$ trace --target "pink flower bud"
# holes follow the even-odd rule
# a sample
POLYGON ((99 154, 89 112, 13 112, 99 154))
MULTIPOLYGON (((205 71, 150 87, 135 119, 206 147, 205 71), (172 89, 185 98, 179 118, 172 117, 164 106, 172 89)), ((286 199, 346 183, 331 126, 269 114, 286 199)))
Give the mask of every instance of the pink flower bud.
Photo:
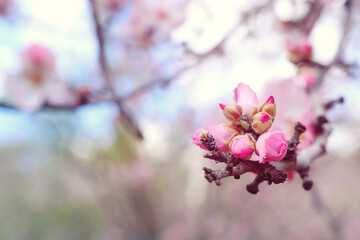
POLYGON ((287 142, 285 136, 282 132, 281 129, 277 128, 269 132, 262 134, 258 139, 256 143, 256 153, 260 158, 259 162, 262 163, 274 161, 280 161, 285 157, 287 150, 287 142))
POLYGON ((300 69, 299 70, 296 78, 296 82, 300 85, 304 87, 309 87, 313 86, 316 81, 316 77, 317 73, 315 69, 311 67, 307 66, 302 66, 298 68, 300 69))
POLYGON ((312 53, 312 46, 308 39, 303 39, 303 40, 299 42, 298 47, 299 52, 300 52, 306 57, 311 57, 312 53))
POLYGON ((297 43, 295 43, 295 44, 289 41, 286 42, 286 49, 288 50, 289 54, 289 61, 290 61, 295 64, 297 64, 303 61, 310 60, 312 57, 312 46, 310 42, 306 39, 304 39, 297 43))
POLYGON ((255 143, 253 139, 248 135, 236 135, 232 140, 230 144, 230 150, 233 155, 237 158, 243 159, 246 160, 250 159, 255 149, 255 143))
POLYGON ((258 99, 256 94, 248 85, 243 83, 239 83, 237 87, 234 90, 234 98, 233 96, 234 101, 242 107, 244 114, 247 114, 250 118, 259 110, 257 109, 258 103, 258 99))
POLYGON ((223 113, 228 120, 233 122, 237 120, 242 114, 242 110, 241 106, 235 103, 225 105, 220 103, 219 105, 223 111, 223 113))
POLYGON ((55 57, 51 50, 48 48, 42 45, 38 44, 35 44, 31 45, 22 52, 22 57, 24 68, 25 71, 30 73, 39 72, 43 73, 46 72, 50 72, 54 70, 55 68, 55 57))
POLYGON ((155 15, 158 20, 162 21, 166 21, 169 17, 170 13, 168 9, 164 8, 157 8, 159 9, 155 9, 155 15))
POLYGON ((229 145, 233 137, 241 133, 239 129, 231 125, 223 124, 219 125, 212 125, 196 130, 194 136, 192 136, 193 143, 197 145, 203 149, 208 150, 201 142, 200 139, 200 134, 202 134, 202 131, 205 130, 211 133, 215 140, 216 144, 220 151, 229 151, 229 145))
POLYGON ((252 126, 255 131, 257 134, 261 134, 267 131, 272 125, 272 120, 269 114, 265 112, 260 112, 256 114, 255 114, 252 119, 252 126))
POLYGON ((266 101, 262 103, 259 109, 259 112, 265 112, 269 114, 271 118, 272 122, 274 120, 276 113, 276 105, 273 96, 270 96, 266 101))
POLYGON ((266 104, 275 104, 275 101, 273 96, 271 96, 266 100, 266 104))
POLYGON ((310 73, 306 73, 308 74, 303 74, 300 78, 301 83, 307 87, 312 87, 310 86, 314 85, 315 81, 315 77, 310 73))

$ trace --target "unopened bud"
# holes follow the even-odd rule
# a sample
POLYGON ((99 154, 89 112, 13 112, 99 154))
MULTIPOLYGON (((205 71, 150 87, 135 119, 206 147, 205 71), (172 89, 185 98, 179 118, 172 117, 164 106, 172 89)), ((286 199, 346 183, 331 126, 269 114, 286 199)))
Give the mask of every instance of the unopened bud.
POLYGON ((230 150, 233 155, 237 158, 239 158, 245 160, 246 160, 250 159, 255 149, 255 143, 253 139, 248 135, 236 135, 232 140, 230 144, 230 150))
POLYGON ((201 130, 201 132, 199 134, 199 139, 203 141, 206 141, 209 137, 209 132, 205 130, 201 130))
POLYGON ((237 134, 242 134, 241 130, 234 126, 232 125, 223 124, 219 125, 211 125, 201 129, 196 130, 194 136, 192 136, 193 143, 197 145, 203 149, 212 151, 216 147, 208 145, 208 143, 215 143, 220 152, 221 151, 228 151, 230 142, 234 136, 239 135, 237 134))
POLYGON ((230 121, 235 122, 242 114, 242 110, 241 106, 236 103, 229 104, 225 105, 220 103, 219 105, 221 108, 225 117, 230 121))
POLYGON ((270 96, 266 101, 262 103, 259 109, 259 112, 265 112, 269 114, 271 118, 272 122, 274 120, 276 113, 276 105, 273 96, 270 96))
POLYGON ((252 119, 252 126, 254 130, 257 134, 261 134, 265 132, 270 128, 272 124, 272 120, 269 114, 265 112, 260 112, 256 114, 255 114, 252 119))
POLYGON ((289 61, 295 64, 297 64, 303 61, 311 60, 312 56, 312 46, 310 42, 306 39, 304 39, 297 43, 293 43, 289 41, 286 42, 286 47, 289 53, 288 60, 289 58, 289 61))

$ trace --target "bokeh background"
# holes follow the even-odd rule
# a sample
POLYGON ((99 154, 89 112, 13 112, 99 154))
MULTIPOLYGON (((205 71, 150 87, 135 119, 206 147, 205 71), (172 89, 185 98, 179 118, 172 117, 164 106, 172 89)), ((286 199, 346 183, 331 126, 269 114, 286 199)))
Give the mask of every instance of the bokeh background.
MULTIPOLYGON (((5 81, 8 75, 21 69, 21 52, 32 43, 42 44, 54 52, 58 75, 73 89, 89 89, 93 93, 101 92, 104 84, 98 60, 98 45, 91 8, 91 1, 0 0, 0 64, 1 98, 4 103, 0 110, 0 238, 10 240, 47 240, 80 239, 103 240, 122 239, 126 240, 269 239, 359 239, 360 235, 360 148, 360 86, 357 65, 360 59, 360 3, 356 0, 352 1, 354 10, 347 44, 343 51, 346 68, 336 67, 329 72, 320 93, 325 102, 343 95, 345 103, 334 108, 327 115, 335 127, 327 143, 328 154, 313 162, 310 173, 315 187, 310 193, 303 190, 298 176, 282 184, 269 186, 262 184, 257 195, 250 195, 244 187, 255 177, 250 174, 242 176, 240 180, 225 179, 221 187, 208 183, 203 177, 202 166, 220 167, 201 157, 205 152, 192 143, 191 137, 196 129, 225 121, 218 104, 232 102, 232 91, 239 82, 248 83, 258 94, 260 99, 267 97, 263 93, 285 81, 294 81, 297 71, 296 67, 288 61, 285 41, 299 38, 295 30, 285 23, 301 20, 309 12, 312 1, 182 0, 97 0, 93 2, 99 14, 100 23, 106 27, 106 54, 113 78, 113 86, 143 133, 144 140, 138 139, 122 118, 114 102, 106 101, 89 104, 72 109, 41 109, 31 113, 7 105, 5 81)), ((325 1, 320 1, 323 9, 309 35, 314 51, 314 59, 321 64, 329 64, 336 54, 343 31, 343 23, 346 13, 345 1, 325 1)), ((284 101, 292 101, 294 110, 301 105, 296 96, 287 96, 284 101)))

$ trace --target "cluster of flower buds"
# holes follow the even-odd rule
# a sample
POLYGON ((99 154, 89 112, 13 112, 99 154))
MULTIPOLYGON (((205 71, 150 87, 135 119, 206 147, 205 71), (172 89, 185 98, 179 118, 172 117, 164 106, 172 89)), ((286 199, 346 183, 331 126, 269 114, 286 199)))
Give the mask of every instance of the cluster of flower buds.
POLYGON ((287 150, 287 142, 285 136, 280 129, 274 129, 269 132, 276 114, 276 106, 274 98, 271 96, 265 101, 259 104, 256 94, 247 84, 239 83, 234 92, 234 103, 230 104, 219 104, 226 119, 230 121, 230 124, 212 125, 196 130, 195 134, 192 138, 194 143, 203 149, 213 151, 202 144, 201 137, 206 137, 208 132, 213 136, 216 144, 220 152, 230 152, 235 157, 244 160, 249 160, 255 152, 256 156, 252 159, 262 163, 282 160, 286 154, 287 150))

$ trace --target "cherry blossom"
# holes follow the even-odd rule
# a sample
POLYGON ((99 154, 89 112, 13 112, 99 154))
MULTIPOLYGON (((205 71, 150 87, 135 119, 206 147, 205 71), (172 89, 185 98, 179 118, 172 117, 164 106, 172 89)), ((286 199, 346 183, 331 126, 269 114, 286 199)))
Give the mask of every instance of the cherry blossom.
POLYGON ((17 73, 8 75, 5 81, 5 88, 6 94, 11 102, 17 107, 26 111, 34 111, 40 108, 45 104, 58 106, 75 104, 75 97, 71 92, 66 83, 59 78, 56 72, 55 57, 51 50, 43 45, 34 44, 31 45, 22 52, 22 69, 17 73))
POLYGON ((286 154, 287 146, 286 140, 284 135, 279 128, 268 133, 267 132, 271 127, 276 114, 276 107, 274 98, 272 95, 260 105, 256 93, 247 84, 239 83, 235 89, 233 98, 236 103, 228 104, 219 104, 226 118, 230 121, 231 125, 224 125, 210 126, 196 130, 195 134, 192 138, 194 143, 204 149, 209 150, 201 141, 208 141, 208 132, 212 135, 219 150, 222 151, 230 151, 234 157, 249 161, 255 151, 260 156, 255 159, 262 163, 282 160, 286 154))

